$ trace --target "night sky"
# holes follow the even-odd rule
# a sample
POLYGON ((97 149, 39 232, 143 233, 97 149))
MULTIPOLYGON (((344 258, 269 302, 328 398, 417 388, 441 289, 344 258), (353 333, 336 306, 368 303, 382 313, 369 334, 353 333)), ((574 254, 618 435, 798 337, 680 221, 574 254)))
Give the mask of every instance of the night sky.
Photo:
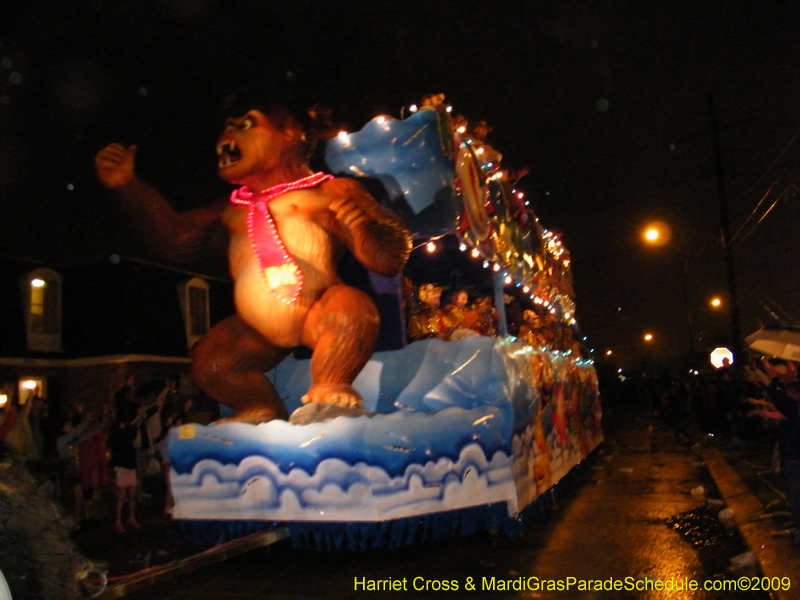
POLYGON ((698 351, 729 334, 728 316, 707 306, 712 294, 727 297, 708 103, 711 93, 718 112, 743 335, 776 318, 800 322, 799 209, 795 186, 800 174, 800 13, 800 5, 791 0, 637 1, 426 2, 165 0, 32 0, 4 8, 0 35, 0 253, 66 264, 103 259, 111 253, 141 253, 93 177, 93 154, 110 141, 139 144, 137 171, 182 209, 203 205, 230 189, 217 179, 213 146, 220 127, 217 109, 222 97, 246 83, 287 79, 334 109, 334 117, 354 131, 380 112, 395 116, 426 93, 444 92, 456 112, 493 125, 489 139, 509 167, 531 169, 521 183, 544 226, 560 231, 572 256, 579 326, 598 356, 610 348, 622 362, 677 356, 689 349, 687 307, 698 351), (652 218, 671 225, 672 241, 659 248, 645 246, 640 232, 652 218), (654 333, 656 343, 644 350, 641 340, 645 330, 654 333))

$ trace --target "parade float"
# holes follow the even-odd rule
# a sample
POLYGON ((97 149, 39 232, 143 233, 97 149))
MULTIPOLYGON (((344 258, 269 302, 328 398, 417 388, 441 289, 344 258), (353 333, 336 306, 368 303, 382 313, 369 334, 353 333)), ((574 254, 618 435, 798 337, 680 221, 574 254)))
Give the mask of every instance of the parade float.
MULTIPOLYGON (((316 403, 307 396, 315 385, 314 359, 283 358, 265 372, 291 419, 275 418, 258 423, 232 417, 207 425, 187 424, 170 431, 171 486, 175 501, 173 516, 193 537, 215 543, 278 524, 289 526, 294 544, 327 549, 392 547, 491 528, 511 531, 602 442, 600 400, 595 369, 571 336, 577 329, 568 255, 557 234, 546 230, 513 186, 514 175, 502 167, 499 154, 485 142, 485 132, 452 115, 441 96, 431 96, 425 106, 401 121, 384 115, 371 120, 360 132, 336 135, 327 141, 324 157, 328 173, 380 184, 383 205, 406 222, 416 245, 455 236, 466 259, 481 264, 489 274, 500 315, 498 337, 475 335, 449 340, 434 337, 366 356, 352 383, 358 403, 316 403), (527 301, 537 324, 564 335, 539 336, 532 329, 509 336, 502 317, 502 292, 509 288, 527 301)), ((224 164, 230 164, 234 144, 223 139, 224 164)), ((400 275, 389 273, 386 278, 400 287, 400 275)), ((290 240, 283 239, 288 254, 292 253, 290 240)))

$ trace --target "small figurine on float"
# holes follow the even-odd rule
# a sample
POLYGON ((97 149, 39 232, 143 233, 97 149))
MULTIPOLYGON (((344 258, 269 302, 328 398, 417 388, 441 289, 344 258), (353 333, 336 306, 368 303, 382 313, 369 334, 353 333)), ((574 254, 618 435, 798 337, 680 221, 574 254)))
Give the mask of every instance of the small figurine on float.
POLYGON ((159 192, 137 176, 135 168, 136 147, 112 143, 95 155, 96 172, 102 184, 112 190, 155 252, 167 260, 192 262, 219 252, 228 255, 237 313, 215 325, 192 350, 192 375, 199 388, 236 411, 228 420, 256 423, 288 417, 286 408, 265 373, 282 361, 296 345, 312 348, 310 389, 302 399, 304 403, 334 405, 346 410, 361 406, 362 398, 351 384, 373 353, 379 329, 379 312, 365 292, 343 284, 336 271, 338 259, 346 248, 368 269, 390 277, 401 271, 411 251, 411 232, 393 212, 379 205, 356 181, 311 171, 307 162, 310 151, 304 113, 277 101, 243 105, 226 120, 217 144, 218 172, 223 180, 240 186, 229 198, 189 212, 177 213, 159 192))
POLYGON ((458 114, 451 118, 451 126, 453 131, 460 137, 465 135, 467 131, 469 123, 468 119, 464 115, 458 114))
POLYGON ((538 348, 544 347, 546 342, 542 330, 542 322, 538 314, 533 310, 527 308, 522 315, 523 323, 519 331, 518 337, 527 344, 533 347, 538 348))
POLYGON ((420 109, 429 110, 436 110, 440 107, 444 105, 445 98, 445 94, 441 93, 435 94, 428 94, 424 96, 421 100, 420 105, 420 109))
POLYGON ((442 287, 429 283, 419 285, 418 296, 424 306, 418 312, 410 317, 408 327, 409 338, 413 341, 435 338, 444 340, 448 339, 450 333, 445 313, 440 307, 442 287))
POLYGON ((468 137, 472 142, 472 146, 483 165, 491 163, 496 166, 502 161, 502 154, 492 146, 486 142, 486 138, 493 129, 485 120, 480 120, 470 124, 468 137))
POLYGON ((499 314, 495 308, 493 300, 491 296, 485 296, 474 304, 465 319, 468 319, 471 324, 470 328, 483 336, 496 337, 498 334, 498 324, 499 314))
POLYGON ((451 301, 444 309, 445 316, 450 333, 448 337, 449 340, 456 340, 478 335, 478 332, 473 329, 478 317, 476 313, 467 309, 469 298, 469 292, 465 289, 457 289, 452 292, 450 297, 451 301))
POLYGON ((557 342, 557 324, 553 315, 548 310, 542 318, 542 323, 541 332, 544 342, 544 346, 550 350, 554 350, 557 342))

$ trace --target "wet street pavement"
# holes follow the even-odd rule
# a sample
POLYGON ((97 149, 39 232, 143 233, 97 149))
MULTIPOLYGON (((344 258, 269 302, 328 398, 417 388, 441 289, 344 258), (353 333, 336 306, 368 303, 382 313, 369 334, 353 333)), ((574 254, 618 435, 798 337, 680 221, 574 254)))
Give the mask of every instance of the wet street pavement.
MULTIPOLYGON (((292 549, 288 539, 260 548, 126 596, 131 600, 275 598, 305 600, 328 598, 623 598, 770 598, 765 591, 736 592, 724 587, 732 581, 756 581, 758 567, 745 567, 733 573, 730 560, 748 551, 738 532, 720 526, 717 515, 724 506, 708 470, 689 442, 676 440, 671 432, 655 427, 645 412, 634 413, 631 406, 605 410, 605 443, 600 451, 552 504, 527 523, 522 538, 513 541, 502 533, 484 533, 465 538, 419 545, 392 551, 344 552, 315 552, 292 549), (671 586, 698 584, 698 591, 642 591, 643 586, 656 587, 656 580, 671 586), (611 586, 615 581, 622 589, 607 591, 580 590, 580 583, 611 586), (546 580, 570 584, 568 590, 537 589, 546 580), (702 591, 705 583, 719 591, 702 591), (384 589, 395 584, 398 590, 384 589), (526 589, 516 591, 523 582, 526 589)), ((781 573, 784 577, 792 576, 796 586, 797 574, 781 573)))

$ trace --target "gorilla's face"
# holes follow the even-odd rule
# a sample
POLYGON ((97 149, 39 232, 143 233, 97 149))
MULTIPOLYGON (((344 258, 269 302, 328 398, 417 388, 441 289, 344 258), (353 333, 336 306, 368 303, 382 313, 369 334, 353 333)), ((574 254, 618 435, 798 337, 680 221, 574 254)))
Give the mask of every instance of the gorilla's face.
POLYGON ((227 120, 222 134, 218 139, 216 147, 218 158, 218 172, 221 178, 231 183, 246 184, 255 177, 277 170, 288 161, 295 160, 297 143, 303 133, 292 127, 281 129, 275 126, 269 117, 257 110, 250 110, 243 116, 227 120))

